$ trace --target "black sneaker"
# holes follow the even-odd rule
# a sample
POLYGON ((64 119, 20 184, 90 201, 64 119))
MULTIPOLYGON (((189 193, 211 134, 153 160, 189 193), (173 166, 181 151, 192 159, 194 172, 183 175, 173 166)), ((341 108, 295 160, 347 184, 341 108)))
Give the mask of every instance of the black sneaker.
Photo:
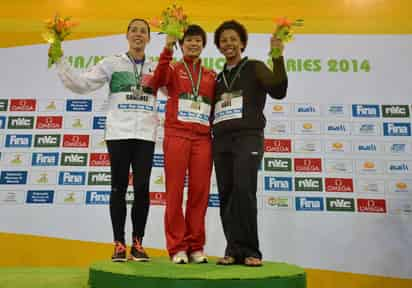
POLYGON ((127 261, 126 254, 126 246, 122 243, 118 241, 115 241, 115 245, 114 250, 112 257, 112 261, 115 262, 125 262, 127 261))
POLYGON ((150 261, 150 258, 149 257, 142 246, 142 239, 140 238, 134 238, 133 240, 133 244, 130 251, 129 260, 141 262, 146 262, 150 261))

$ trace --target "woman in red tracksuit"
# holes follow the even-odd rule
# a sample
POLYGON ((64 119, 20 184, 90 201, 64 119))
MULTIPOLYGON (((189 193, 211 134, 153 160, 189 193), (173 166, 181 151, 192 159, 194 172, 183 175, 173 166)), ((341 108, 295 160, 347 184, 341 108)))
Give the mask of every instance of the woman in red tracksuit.
POLYGON ((180 264, 185 264, 191 261, 195 263, 207 263, 207 258, 203 250, 205 242, 205 216, 208 203, 212 165, 210 124, 211 106, 214 100, 215 78, 215 73, 201 66, 201 61, 199 57, 206 44, 206 33, 199 25, 190 25, 179 43, 183 52, 183 60, 171 64, 176 37, 166 36, 166 46, 160 56, 159 63, 154 73, 153 82, 155 87, 167 86, 168 94, 168 100, 166 106, 165 133, 163 146, 165 163, 166 189, 165 229, 166 235, 167 249, 173 263, 180 264), (186 171, 188 175, 188 197, 184 216, 182 208, 183 193, 186 171))

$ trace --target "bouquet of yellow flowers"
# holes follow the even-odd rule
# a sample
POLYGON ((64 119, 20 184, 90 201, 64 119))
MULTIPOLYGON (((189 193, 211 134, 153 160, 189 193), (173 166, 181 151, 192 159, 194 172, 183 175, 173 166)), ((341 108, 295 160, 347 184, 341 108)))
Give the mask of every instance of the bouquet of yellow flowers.
POLYGON ((62 56, 63 54, 61 43, 67 36, 71 34, 71 28, 79 24, 70 20, 70 17, 60 17, 57 13, 54 19, 49 19, 45 21, 47 31, 43 33, 43 37, 49 44, 50 42, 50 47, 48 53, 50 59, 52 64, 56 63, 62 56))
POLYGON ((181 39, 183 36, 185 31, 189 25, 188 18, 184 12, 182 7, 176 5, 178 4, 174 4, 170 7, 168 7, 161 13, 161 19, 157 18, 152 19, 150 22, 151 25, 160 29, 161 33, 164 33, 168 35, 174 36, 178 39, 181 39))
MULTIPOLYGON (((275 26, 275 30, 273 33, 274 36, 280 40, 283 44, 293 40, 293 32, 292 28, 295 27, 302 27, 304 22, 304 20, 302 19, 298 19, 294 21, 292 21, 286 18, 287 17, 281 17, 283 18, 278 18, 274 20, 275 26)), ((271 58, 276 58, 280 57, 282 52, 280 48, 273 48, 270 53, 271 58)))

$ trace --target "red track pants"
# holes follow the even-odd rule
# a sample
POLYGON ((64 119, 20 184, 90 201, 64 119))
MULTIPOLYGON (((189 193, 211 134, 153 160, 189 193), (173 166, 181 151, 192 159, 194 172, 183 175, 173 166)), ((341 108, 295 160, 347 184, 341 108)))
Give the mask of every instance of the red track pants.
POLYGON ((205 136, 199 137, 190 137, 186 138, 177 136, 165 136, 163 145, 165 165, 166 191, 165 230, 166 235, 167 249, 170 257, 180 251, 185 251, 189 253, 203 249, 205 242, 205 216, 208 205, 208 200, 210 188, 212 162, 211 139, 205 136), (188 171, 188 196, 186 204, 186 210, 184 216, 182 207, 184 183, 185 179, 186 171, 188 171))

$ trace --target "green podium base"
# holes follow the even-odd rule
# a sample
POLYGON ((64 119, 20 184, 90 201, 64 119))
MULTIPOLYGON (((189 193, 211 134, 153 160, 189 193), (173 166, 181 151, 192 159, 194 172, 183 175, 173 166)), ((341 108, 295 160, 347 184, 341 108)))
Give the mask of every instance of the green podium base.
POLYGON ((248 267, 241 265, 224 266, 216 265, 214 261, 207 264, 194 264, 178 265, 171 263, 166 257, 154 257, 151 262, 145 263, 133 262, 119 263, 115 263, 108 261, 98 262, 90 266, 89 273, 89 282, 90 288, 114 288, 112 287, 133 288, 141 287, 150 288, 161 288, 165 287, 172 288, 204 288, 209 287, 218 288, 222 288, 237 287, 235 288, 257 287, 262 288, 266 287, 289 288, 306 288, 306 275, 303 269, 297 266, 283 263, 265 262, 262 267, 248 267))

